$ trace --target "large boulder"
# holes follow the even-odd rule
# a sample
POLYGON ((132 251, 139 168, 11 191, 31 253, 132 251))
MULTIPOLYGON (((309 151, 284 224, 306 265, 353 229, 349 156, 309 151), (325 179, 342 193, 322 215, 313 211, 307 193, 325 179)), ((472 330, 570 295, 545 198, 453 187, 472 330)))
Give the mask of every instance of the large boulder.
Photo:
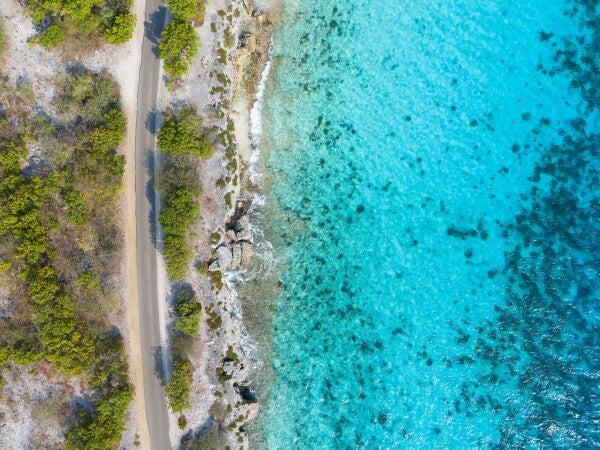
POLYGON ((253 257, 253 245, 247 242, 242 242, 240 243, 241 255, 241 265, 244 267, 248 267, 251 265, 253 257))
POLYGON ((242 262, 242 247, 240 243, 236 243, 233 247, 232 252, 232 262, 231 264, 233 268, 239 268, 242 262))
POLYGON ((218 262, 218 264, 221 269, 225 269, 229 268, 232 264, 233 260, 233 256, 232 252, 230 248, 224 245, 218 247, 216 251, 218 262))

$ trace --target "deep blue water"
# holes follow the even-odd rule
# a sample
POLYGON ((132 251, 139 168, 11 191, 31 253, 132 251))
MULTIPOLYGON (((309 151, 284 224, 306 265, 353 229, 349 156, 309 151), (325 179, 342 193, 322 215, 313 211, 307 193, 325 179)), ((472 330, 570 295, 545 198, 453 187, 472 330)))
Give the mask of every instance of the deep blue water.
POLYGON ((267 199, 261 224, 283 268, 273 321, 273 366, 275 379, 258 422, 268 448, 600 448, 600 266, 599 89, 600 23, 598 1, 422 0, 286 0, 283 26, 275 35, 263 117, 263 138, 267 199))

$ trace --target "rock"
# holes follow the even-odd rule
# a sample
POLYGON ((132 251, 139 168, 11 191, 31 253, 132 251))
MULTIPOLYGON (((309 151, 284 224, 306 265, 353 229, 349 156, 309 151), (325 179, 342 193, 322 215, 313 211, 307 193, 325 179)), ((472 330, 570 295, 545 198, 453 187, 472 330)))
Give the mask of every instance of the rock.
POLYGON ((261 26, 264 26, 271 23, 269 16, 267 12, 263 12, 257 11, 254 15, 254 17, 256 17, 258 21, 261 26))
POLYGON ((252 242, 253 240, 253 235, 250 229, 248 229, 236 234, 236 236, 238 240, 248 241, 252 242))
POLYGON ((254 9, 255 5, 253 0, 244 0, 244 5, 249 15, 250 14, 251 14, 254 9))
POLYGON ((231 266, 233 259, 232 251, 226 246, 221 246, 216 249, 218 264, 221 269, 225 269, 231 266))
POLYGON ((239 217, 236 223, 236 229, 240 231, 250 229, 250 221, 248 216, 246 215, 241 215, 243 216, 239 217))
POLYGON ((248 267, 251 265, 253 257, 253 245, 247 242, 242 242, 240 243, 241 253, 241 265, 244 267, 248 267))
POLYGON ((255 36, 251 34, 247 34, 244 38, 244 42, 243 46, 249 53, 253 53, 256 51, 257 45, 256 40, 256 36, 255 36))
POLYGON ((252 403, 247 405, 248 411, 246 415, 246 422, 249 422, 253 420, 257 417, 259 410, 260 403, 252 403))
POLYGON ((235 231, 233 229, 229 229, 226 234, 228 240, 231 241, 236 241, 237 239, 235 231))
POLYGON ((219 271, 220 269, 218 260, 215 260, 208 266, 208 270, 212 272, 219 271))
POLYGON ((232 258, 232 267, 236 268, 240 267, 240 266, 242 262, 242 244, 237 244, 233 245, 232 258))

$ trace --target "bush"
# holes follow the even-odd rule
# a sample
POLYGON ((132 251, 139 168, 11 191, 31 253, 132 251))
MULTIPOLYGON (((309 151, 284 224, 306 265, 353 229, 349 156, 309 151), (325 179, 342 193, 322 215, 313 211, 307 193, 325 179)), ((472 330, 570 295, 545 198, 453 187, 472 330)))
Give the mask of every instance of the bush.
POLYGON ((106 39, 110 44, 117 45, 127 42, 131 39, 135 26, 136 20, 136 16, 126 11, 124 12, 120 12, 114 15, 112 19, 104 26, 102 33, 106 39))
POLYGON ((174 367, 171 373, 171 379, 167 384, 165 389, 170 409, 175 413, 183 411, 191 406, 190 391, 192 380, 192 367, 189 360, 180 360, 175 362, 174 367))
POLYGON ((54 48, 58 46, 63 43, 64 39, 63 31, 56 25, 51 25, 39 36, 37 40, 38 44, 46 48, 54 48))
POLYGON ((190 63, 195 57, 197 53, 199 44, 199 39, 192 25, 188 22, 177 17, 175 17, 171 23, 162 31, 162 40, 159 45, 159 50, 160 58, 164 60, 164 68, 168 75, 173 78, 179 78, 187 72, 190 63))
POLYGON ((100 280, 98 276, 94 273, 90 271, 85 271, 77 277, 76 283, 83 291, 88 293, 99 288, 100 286, 100 280))
POLYGON ((85 208, 83 196, 79 192, 69 191, 65 196, 65 202, 68 206, 67 215, 68 220, 77 226, 81 227, 87 223, 88 217, 88 213, 85 208))
POLYGON ((109 43, 118 44, 125 42, 131 38, 135 23, 135 16, 128 12, 132 2, 128 0, 117 0, 109 2, 102 0, 30 0, 28 4, 28 10, 32 17, 35 24, 38 25, 45 21, 50 22, 51 26, 38 37, 37 42, 44 47, 55 47, 61 44, 66 38, 77 37, 81 41, 93 42, 101 34, 109 43))
POLYGON ((207 134, 202 127, 202 120, 194 108, 190 107, 186 107, 175 113, 168 113, 166 120, 158 133, 157 141, 159 148, 170 156, 191 155, 200 158, 209 157, 212 153, 212 144, 207 134))
POLYGON ((193 292, 185 291, 179 295, 175 308, 175 312, 180 316, 176 322, 174 328, 183 333, 189 335, 196 335, 198 332, 200 324, 200 320, 202 309, 201 305, 195 300, 193 292))
POLYGON ((203 1, 193 0, 166 0, 166 4, 169 8, 174 16, 190 22, 201 22, 204 17, 205 6, 203 1))
POLYGON ((164 207, 159 214, 159 222, 165 234, 164 243, 164 251, 166 270, 168 275, 174 280, 179 280, 185 278, 187 271, 187 264, 193 255, 189 249, 187 241, 187 231, 189 226, 199 218, 199 206, 193 198, 192 194, 189 189, 181 188, 169 194, 166 199, 164 207))
POLYGON ((26 306, 31 315, 3 334, 3 343, 0 347, 0 364, 10 360, 21 365, 33 364, 43 359, 57 370, 74 375, 80 375, 97 400, 94 412, 85 414, 82 421, 65 434, 67 448, 101 449, 113 447, 118 443, 125 424, 125 414, 132 396, 128 383, 128 365, 122 342, 112 336, 107 317, 95 317, 93 327, 81 311, 86 303, 108 300, 99 289, 99 278, 95 270, 102 276, 112 276, 104 264, 110 264, 111 255, 95 240, 86 246, 80 244, 86 237, 80 228, 59 229, 66 219, 78 224, 87 223, 86 230, 106 241, 118 241, 117 227, 112 223, 124 161, 115 151, 124 134, 125 120, 120 108, 115 84, 108 76, 85 73, 66 77, 63 87, 64 111, 71 113, 71 118, 59 117, 66 124, 59 130, 50 127, 43 135, 49 143, 59 142, 65 154, 59 161, 46 167, 43 175, 28 175, 21 169, 28 152, 18 131, 20 118, 13 118, 12 126, 0 130, 0 237, 3 263, 10 263, 9 275, 16 274, 23 286, 14 297, 18 307, 26 306), (75 280, 71 273, 82 273, 75 280), (64 203, 59 200, 62 192, 64 203))
POLYGON ((133 397, 130 387, 126 386, 114 391, 108 396, 98 402, 94 413, 86 413, 83 420, 77 425, 69 430, 66 434, 65 447, 69 450, 76 450, 87 449, 91 450, 112 448, 118 444, 125 427, 125 414, 133 397))

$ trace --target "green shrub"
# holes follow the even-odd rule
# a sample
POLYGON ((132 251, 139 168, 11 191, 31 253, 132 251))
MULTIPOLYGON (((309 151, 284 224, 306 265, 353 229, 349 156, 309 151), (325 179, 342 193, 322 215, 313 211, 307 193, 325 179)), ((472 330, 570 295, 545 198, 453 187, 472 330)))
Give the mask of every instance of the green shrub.
POLYGON ((109 2, 102 0, 29 0, 27 8, 33 19, 34 23, 38 25, 45 21, 50 22, 51 26, 38 37, 37 42, 44 47, 55 47, 61 44, 65 38, 78 37, 81 42, 93 42, 101 34, 109 43, 118 44, 125 42, 131 38, 135 23, 135 16, 128 11, 131 5, 131 0, 117 0, 109 2))
POLYGON ((187 72, 190 62, 194 59, 197 54, 199 43, 199 39, 192 25, 181 18, 175 17, 171 23, 162 31, 162 40, 159 45, 159 52, 160 58, 164 60, 164 68, 168 75, 173 78, 179 78, 187 72))
POLYGON ((77 226, 80 227, 86 224, 88 219, 88 213, 85 208, 83 196, 79 193, 74 191, 69 191, 65 196, 65 202, 68 206, 67 215, 68 220, 77 226))
POLYGON ((201 22, 204 17, 205 6, 203 1, 193 0, 166 0, 166 4, 169 8, 173 16, 189 22, 201 22))
POLYGON ((198 333, 202 308, 200 304, 195 300, 193 292, 183 291, 179 296, 175 307, 175 311, 179 316, 175 324, 174 328, 183 333, 189 335, 195 335, 198 333))
POLYGON ((125 414, 133 397, 133 393, 127 385, 117 390, 115 390, 108 396, 97 402, 95 413, 86 413, 83 420, 77 425, 69 430, 66 434, 65 447, 69 450, 76 450, 87 449, 91 450, 112 448, 118 444, 125 427, 125 414))
POLYGON ((232 47, 233 43, 233 38, 229 29, 230 28, 226 28, 224 31, 223 42, 225 47, 228 48, 232 47))
POLYGON ((190 391, 192 380, 192 367, 189 360, 180 360, 175 362, 174 367, 171 373, 171 379, 165 387, 165 389, 170 409, 175 413, 183 411, 191 406, 190 391))
POLYGON ((187 231, 189 226, 199 218, 199 206, 193 198, 191 193, 188 189, 182 188, 169 194, 166 199, 164 207, 159 214, 159 222, 165 234, 164 243, 164 250, 165 262, 167 273, 173 280, 177 280, 185 278, 187 271, 187 265, 193 254, 189 249, 187 241, 187 231))
POLYGON ((100 279, 96 274, 91 271, 85 271, 79 275, 76 281, 77 285, 79 285, 84 292, 90 292, 100 287, 100 279))
POLYGON ((200 158, 209 157, 212 153, 212 143, 207 134, 202 127, 202 119, 193 107, 184 107, 176 113, 169 112, 165 121, 158 133, 157 139, 158 147, 170 156, 191 155, 200 158))
POLYGON ((104 26, 102 33, 106 39, 110 44, 117 45, 127 42, 131 39, 135 26, 136 20, 136 16, 126 11, 122 12, 119 12, 113 16, 111 20, 104 26))
POLYGON ((226 64, 227 60, 227 53, 225 49, 219 49, 218 52, 218 57, 221 64, 226 64))
POLYGON ((101 240, 115 242, 118 238, 116 226, 112 223, 124 160, 115 151, 125 131, 125 119, 120 108, 115 83, 106 76, 85 72, 79 75, 66 77, 62 87, 64 104, 71 117, 59 117, 67 124, 59 131, 51 127, 42 133, 49 143, 58 142, 68 150, 63 158, 49 166, 43 175, 28 176, 22 169, 27 153, 22 137, 13 129, 2 129, 0 135, 0 239, 3 263, 8 263, 22 285, 17 301, 25 301, 32 313, 25 325, 18 324, 2 336, 4 342, 0 348, 0 364, 10 360, 17 364, 28 365, 44 360, 58 370, 73 375, 83 375, 82 379, 98 399, 93 413, 86 413, 83 420, 66 433, 66 447, 71 448, 108 448, 118 444, 125 421, 125 413, 131 400, 131 391, 128 384, 128 366, 121 339, 101 337, 110 330, 101 327, 108 325, 106 317, 93 317, 94 326, 90 327, 89 318, 82 315, 82 305, 87 302, 108 300, 99 292, 87 295, 99 287, 99 277, 89 269, 74 280, 64 273, 79 264, 100 266, 101 274, 108 274, 101 266, 111 259, 101 240), (75 239, 60 239, 62 219, 70 220, 77 224, 86 223, 101 242, 90 244, 91 249, 80 246, 84 231, 68 229, 75 239), (66 261, 58 259, 75 253, 84 255, 80 261, 66 261), (64 192, 65 210, 59 199, 64 192), (65 250, 57 245, 73 246, 65 250))
POLYGON ((51 25, 39 36, 37 40, 38 44, 46 48, 54 48, 58 46, 63 43, 64 39, 63 31, 56 25, 51 25))
POLYGON ((4 25, 0 22, 0 58, 2 57, 6 47, 6 38, 5 29, 4 25))

